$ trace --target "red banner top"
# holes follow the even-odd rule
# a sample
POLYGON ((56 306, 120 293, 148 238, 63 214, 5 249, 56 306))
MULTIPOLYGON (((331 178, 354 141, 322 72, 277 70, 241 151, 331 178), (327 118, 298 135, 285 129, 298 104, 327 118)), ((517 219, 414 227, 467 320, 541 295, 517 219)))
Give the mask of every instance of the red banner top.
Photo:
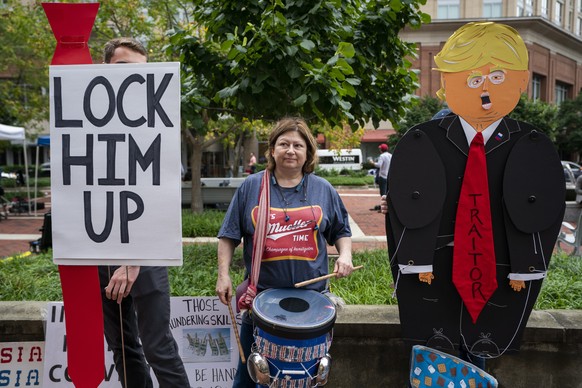
POLYGON ((73 4, 55 3, 42 3, 44 10, 56 39, 57 45, 50 65, 92 64, 92 59, 89 49, 88 42, 99 7, 99 3, 77 3, 73 4))

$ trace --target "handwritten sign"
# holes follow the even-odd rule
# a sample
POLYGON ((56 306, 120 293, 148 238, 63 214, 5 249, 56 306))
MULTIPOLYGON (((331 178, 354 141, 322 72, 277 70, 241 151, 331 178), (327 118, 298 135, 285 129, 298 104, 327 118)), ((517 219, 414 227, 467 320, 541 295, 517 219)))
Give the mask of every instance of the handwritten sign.
POLYGON ((124 264, 139 265, 180 265, 182 261, 181 227, 180 100, 179 63, 150 63, 146 64, 50 66, 50 102, 52 215, 54 263, 69 265, 124 264))
MULTIPOLYGON (((172 297, 170 327, 179 349, 192 388, 230 388, 238 365, 239 355, 236 340, 227 306, 223 305, 217 297, 172 297)), ((62 302, 50 302, 47 308, 46 342, 44 348, 48 349, 44 356, 43 387, 47 388, 54 387, 74 387, 67 371, 65 316, 62 302)), ((99 388, 117 388, 121 385, 113 363, 113 353, 106 348, 105 367, 105 377, 99 388)), ((152 370, 151 376, 155 387, 159 386, 152 370)), ((0 387, 3 378, 0 373, 0 387)), ((241 317, 237 317, 238 325, 241 317)))

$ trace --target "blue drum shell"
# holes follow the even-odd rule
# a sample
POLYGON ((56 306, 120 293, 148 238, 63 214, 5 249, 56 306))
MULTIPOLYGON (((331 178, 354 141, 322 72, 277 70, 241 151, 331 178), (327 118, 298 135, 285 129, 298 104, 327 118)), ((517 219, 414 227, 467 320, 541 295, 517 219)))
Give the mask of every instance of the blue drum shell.
POLYGON ((336 308, 332 301, 324 295, 314 290, 294 289, 268 289, 258 294, 253 301, 252 315, 255 325, 270 334, 284 338, 295 339, 308 339, 321 336, 331 331, 336 320, 336 308))

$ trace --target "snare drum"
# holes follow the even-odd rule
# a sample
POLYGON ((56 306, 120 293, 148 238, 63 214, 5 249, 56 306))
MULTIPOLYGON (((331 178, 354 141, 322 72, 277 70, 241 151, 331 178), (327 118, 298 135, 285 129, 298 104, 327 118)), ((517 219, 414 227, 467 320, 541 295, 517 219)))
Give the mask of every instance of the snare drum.
POLYGON ((317 384, 322 385, 326 383, 330 360, 328 353, 332 337, 332 330, 336 317, 336 309, 332 301, 321 293, 312 290, 294 289, 270 289, 258 294, 253 303, 252 315, 255 323, 255 330, 253 351, 265 357, 268 361, 270 378, 270 387, 312 387, 317 384))

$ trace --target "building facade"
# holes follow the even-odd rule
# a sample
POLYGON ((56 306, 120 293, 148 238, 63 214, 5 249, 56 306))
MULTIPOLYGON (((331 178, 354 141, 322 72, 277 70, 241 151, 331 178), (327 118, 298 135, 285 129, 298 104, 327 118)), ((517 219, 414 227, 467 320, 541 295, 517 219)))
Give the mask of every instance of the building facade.
POLYGON ((527 93, 530 98, 558 104, 562 101, 575 98, 582 90, 582 0, 435 0, 427 2, 421 9, 432 17, 432 22, 423 26, 419 29, 406 29, 399 34, 403 40, 417 43, 418 57, 413 63, 414 70, 418 72, 420 80, 420 87, 416 94, 423 96, 435 96, 440 86, 440 74, 432 69, 435 65, 433 59, 453 32, 466 23, 473 21, 492 21, 510 25, 518 31, 527 46, 529 54, 530 81, 527 93))

